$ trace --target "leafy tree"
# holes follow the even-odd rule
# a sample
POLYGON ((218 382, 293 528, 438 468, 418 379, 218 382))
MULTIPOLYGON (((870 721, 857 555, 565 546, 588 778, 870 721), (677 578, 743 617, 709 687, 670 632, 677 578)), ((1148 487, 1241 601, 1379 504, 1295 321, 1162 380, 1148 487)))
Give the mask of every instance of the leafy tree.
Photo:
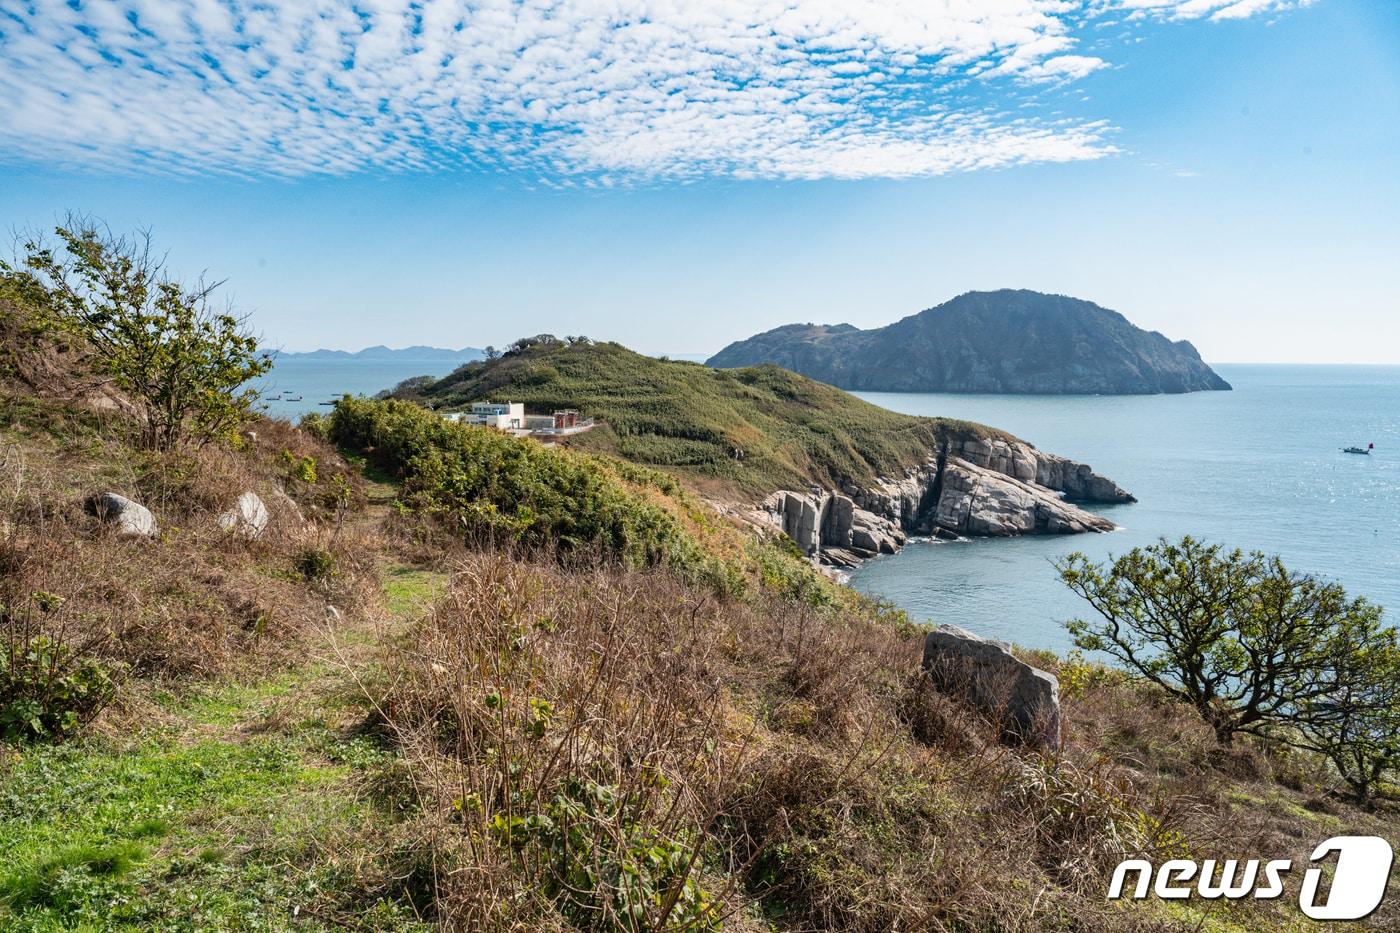
POLYGON ((1381 626, 1381 609, 1362 599, 1349 599, 1341 586, 1289 571, 1277 557, 1231 550, 1185 538, 1131 551, 1107 565, 1096 565, 1078 552, 1056 564, 1062 580, 1098 612, 1101 621, 1072 620, 1067 625, 1078 647, 1110 654, 1141 676, 1197 709, 1224 744, 1240 733, 1264 735, 1320 728, 1328 721, 1370 722, 1383 710, 1390 714, 1393 698, 1376 679, 1385 668, 1381 660, 1396 650, 1395 630, 1381 626))
POLYGON ((201 443, 230 432, 249 417, 257 394, 243 385, 272 366, 269 357, 257 354, 257 343, 242 318, 212 309, 210 298, 218 283, 186 286, 167 275, 163 258, 153 255, 149 234, 118 238, 86 218, 72 217, 55 231, 60 241, 57 249, 37 238, 24 244, 24 258, 16 265, 0 262, 0 276, 9 291, 29 296, 31 306, 40 309, 51 326, 78 339, 86 349, 84 362, 132 400, 140 417, 142 446, 167 450, 189 438, 201 443))
POLYGON ((1400 652, 1392 645, 1378 645, 1350 657, 1353 670, 1348 684, 1331 697, 1311 703, 1300 718, 1290 728, 1278 730, 1274 738, 1325 756, 1358 799, 1369 800, 1382 785, 1385 777, 1400 767, 1400 706, 1396 697, 1396 685, 1400 683, 1400 652))

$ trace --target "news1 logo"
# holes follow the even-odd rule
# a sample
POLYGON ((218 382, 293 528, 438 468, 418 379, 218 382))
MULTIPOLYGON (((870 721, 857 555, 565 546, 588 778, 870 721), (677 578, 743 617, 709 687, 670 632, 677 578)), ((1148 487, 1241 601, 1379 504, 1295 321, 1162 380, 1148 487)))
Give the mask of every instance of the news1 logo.
MULTIPOLYGON (((1298 906, 1308 918, 1320 920, 1360 920, 1375 912, 1385 894, 1393 859, 1392 846, 1383 838, 1372 836, 1337 836, 1324 841, 1313 851, 1299 891, 1298 906), (1337 852, 1337 859, 1330 887, 1323 904, 1318 901, 1323 869, 1317 865, 1337 852)), ((1108 896, 1111 901, 1121 898, 1130 873, 1137 872, 1134 886, 1127 896, 1142 900, 1150 892, 1163 899, 1186 899, 1194 896, 1207 899, 1252 897, 1261 900, 1278 898, 1285 893, 1285 879, 1292 867, 1291 860, 1248 861, 1171 859, 1156 867, 1146 860, 1134 859, 1119 863, 1111 879, 1108 896)))

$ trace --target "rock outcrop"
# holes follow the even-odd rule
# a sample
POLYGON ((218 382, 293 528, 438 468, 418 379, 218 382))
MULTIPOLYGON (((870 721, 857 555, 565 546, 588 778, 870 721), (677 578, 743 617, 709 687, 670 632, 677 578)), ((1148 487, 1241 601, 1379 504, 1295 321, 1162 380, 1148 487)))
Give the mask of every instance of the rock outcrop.
POLYGON ((113 525, 120 537, 156 537, 160 531, 154 515, 146 507, 114 492, 104 492, 89 497, 85 504, 86 511, 105 523, 113 525))
POLYGON ((868 488, 848 483, 837 493, 813 487, 804 493, 784 490, 772 494, 760 504, 754 518, 789 535, 805 553, 841 568, 850 568, 864 559, 897 551, 910 535, 965 536, 1005 536, 1027 534, 1061 534, 1111 531, 1113 523, 1080 507, 1076 503, 1128 503, 1136 500, 1111 480, 1094 472, 1088 465, 1043 452, 1022 441, 998 437, 974 437, 948 441, 936 456, 896 477, 884 477, 868 488))
POLYGON ((219 515, 217 522, 222 529, 247 540, 255 540, 263 534, 269 522, 269 513, 262 499, 251 491, 246 491, 239 496, 231 509, 219 515))
POLYGON ((1006 732, 1021 739, 1057 750, 1061 743, 1061 723, 1057 677, 1015 658, 1006 644, 983 639, 956 626, 943 625, 926 634, 922 667, 940 690, 959 696, 1001 722, 1006 732))
POLYGON ((1113 523, 1069 503, 1047 488, 1013 478, 959 459, 948 461, 943 474, 942 491, 934 516, 936 529, 961 535, 980 536, 1008 536, 1039 533, 1076 533, 1113 530, 1113 523))
POLYGON ((1108 478, 1094 472, 1090 466, 1058 455, 1042 452, 1024 441, 988 437, 966 439, 951 446, 951 453, 974 465, 1007 475, 1022 482, 1032 483, 1064 494, 1064 498, 1073 501, 1108 503, 1133 503, 1136 499, 1108 478))

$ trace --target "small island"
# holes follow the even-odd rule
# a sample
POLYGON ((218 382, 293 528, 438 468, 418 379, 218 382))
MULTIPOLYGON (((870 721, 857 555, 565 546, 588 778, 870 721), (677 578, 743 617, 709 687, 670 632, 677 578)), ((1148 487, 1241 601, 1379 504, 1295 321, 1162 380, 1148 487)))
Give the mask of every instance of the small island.
POLYGON ((1204 362, 1193 345, 1138 328, 1119 313, 1081 299, 1026 290, 969 292, 882 328, 862 330, 851 325, 789 324, 731 344, 706 362, 714 368, 732 368, 771 363, 847 390, 868 391, 1042 394, 1158 394, 1231 389, 1230 385, 1204 362))

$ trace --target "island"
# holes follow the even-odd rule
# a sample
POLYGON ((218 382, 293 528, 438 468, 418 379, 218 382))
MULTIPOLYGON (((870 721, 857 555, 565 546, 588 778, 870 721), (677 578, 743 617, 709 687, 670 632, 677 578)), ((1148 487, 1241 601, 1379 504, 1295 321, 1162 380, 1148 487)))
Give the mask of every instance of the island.
POLYGON ((1121 314, 1086 300, 1025 290, 971 291, 884 327, 863 330, 850 325, 791 324, 733 343, 707 361, 708 366, 725 369, 771 363, 847 390, 865 391, 1045 394, 1146 394, 1228 390, 1232 387, 1204 362, 1193 345, 1136 327, 1121 314))

